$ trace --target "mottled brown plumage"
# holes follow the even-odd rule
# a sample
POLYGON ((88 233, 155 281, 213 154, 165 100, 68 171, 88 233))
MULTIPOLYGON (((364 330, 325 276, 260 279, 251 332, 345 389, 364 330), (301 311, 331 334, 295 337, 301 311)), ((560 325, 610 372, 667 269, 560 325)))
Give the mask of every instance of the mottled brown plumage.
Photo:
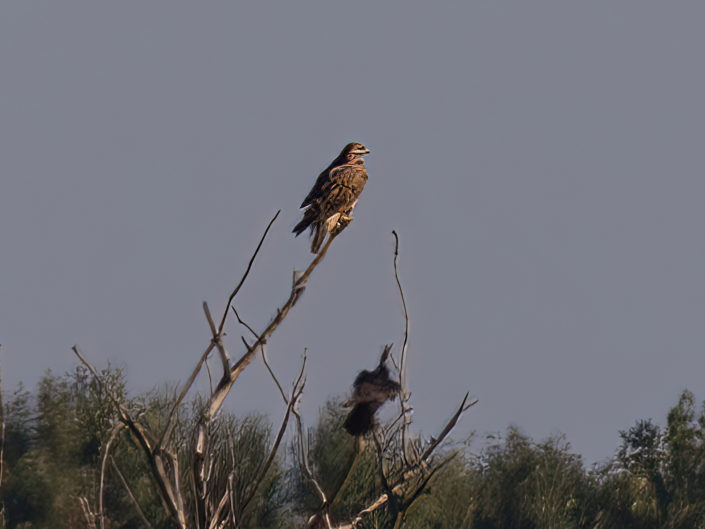
POLYGON ((293 232, 297 236, 310 227, 313 234, 311 249, 312 253, 318 253, 327 233, 332 232, 336 234, 346 226, 352 219, 351 215, 368 178, 365 168, 363 156, 370 152, 363 144, 354 142, 348 144, 326 169, 320 174, 311 190, 300 206, 306 209, 302 220, 294 227, 293 232))
POLYGON ((345 430, 352 435, 362 435, 371 430, 375 424, 374 414, 388 400, 394 400, 401 388, 400 384, 389 378, 389 371, 385 364, 392 346, 388 344, 383 351, 378 367, 372 371, 363 370, 358 375, 353 384, 353 394, 348 404, 353 405, 353 409, 349 412, 344 423, 345 430))

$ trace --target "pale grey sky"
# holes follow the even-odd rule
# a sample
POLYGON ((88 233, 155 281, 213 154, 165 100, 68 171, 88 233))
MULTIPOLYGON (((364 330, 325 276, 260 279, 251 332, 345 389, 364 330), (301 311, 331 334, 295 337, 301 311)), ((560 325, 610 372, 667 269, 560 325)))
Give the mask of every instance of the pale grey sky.
MULTIPOLYGON (((358 369, 374 366, 382 344, 401 341, 402 314, 392 275, 393 228, 401 235, 401 271, 412 317, 409 366, 417 424, 428 435, 439 428, 467 389, 481 402, 464 417, 459 433, 497 431, 514 422, 537 439, 559 431, 590 461, 609 456, 617 445, 617 432, 641 417, 661 419, 685 386, 705 399, 705 268, 703 148, 705 144, 705 70, 703 66, 705 3, 647 0, 420 2, 241 2, 127 1, 104 3, 66 1, 4 2, 0 8, 0 335, 5 391, 21 380, 31 387, 46 367, 62 373, 75 363, 69 348, 76 342, 95 363, 125 366, 134 391, 186 377, 209 338, 200 301, 220 311, 269 218, 279 207, 283 211, 237 304, 250 323, 260 330, 288 292, 292 270, 308 263, 308 242, 290 235, 301 202, 319 172, 349 140, 363 141, 372 151, 367 163, 370 178, 351 225, 335 244, 300 303, 270 343, 268 355, 283 378, 292 378, 304 346, 311 352, 304 411, 310 424, 327 396, 347 391, 358 369)), ((261 364, 255 364, 227 401, 237 410, 260 409, 278 420, 282 408, 261 364)), ((239 353, 237 328, 230 326, 232 354, 239 353)))

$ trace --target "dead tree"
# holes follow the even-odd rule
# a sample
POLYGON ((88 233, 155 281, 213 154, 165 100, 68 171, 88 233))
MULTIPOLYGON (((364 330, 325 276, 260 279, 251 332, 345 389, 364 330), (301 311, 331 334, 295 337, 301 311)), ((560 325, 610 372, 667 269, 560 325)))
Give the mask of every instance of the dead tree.
MULTIPOLYGON (((406 385, 406 352, 409 324, 406 302, 397 269, 398 239, 396 234, 394 269, 405 315, 404 341, 397 359, 392 358, 399 375, 399 413, 396 419, 384 427, 377 427, 368 435, 377 454, 379 476, 382 488, 378 497, 351 520, 341 523, 330 520, 329 509, 342 487, 326 496, 309 464, 302 418, 298 409, 305 383, 305 357, 289 391, 285 391, 265 357, 265 344, 299 300, 312 273, 325 257, 331 244, 339 232, 333 233, 302 273, 294 272, 288 297, 275 311, 275 316, 259 332, 242 320, 234 306, 236 296, 245 282, 266 237, 278 216, 278 211, 268 224, 241 278, 230 294, 219 319, 214 319, 207 302, 202 305, 211 333, 208 342, 190 375, 169 406, 164 425, 158 431, 104 386, 116 411, 113 430, 102 446, 98 498, 93 507, 87 497, 80 500, 88 525, 105 529, 104 488, 106 472, 110 472, 118 478, 145 528, 151 526, 111 453, 122 438, 129 436, 142 453, 156 490, 175 526, 181 529, 243 529, 242 514, 256 497, 276 457, 292 416, 295 422, 295 434, 302 470, 313 486, 320 500, 320 508, 311 514, 307 527, 352 528, 372 512, 383 509, 394 516, 394 529, 402 527, 405 514, 436 474, 453 456, 438 460, 436 452, 468 406, 466 395, 456 412, 437 437, 422 446, 409 440, 410 394, 406 385), (267 455, 257 469, 254 478, 243 490, 235 490, 235 467, 224 478, 222 469, 217 467, 213 451, 215 421, 233 385, 259 353, 280 392, 285 407, 284 415, 267 455), (220 360, 221 375, 199 408, 187 453, 179 452, 175 439, 178 411, 210 355, 215 352, 220 360), (232 316, 252 337, 239 337, 244 350, 234 363, 224 343, 226 322, 232 316)), ((75 345, 73 351, 101 385, 105 382, 75 345)))
MULTIPOLYGON (((269 323, 259 333, 241 320, 234 306, 234 301, 246 279, 269 231, 280 212, 277 212, 267 226, 241 278, 231 293, 216 325, 208 305, 204 302, 203 309, 211 331, 209 341, 189 377, 172 404, 162 431, 155 431, 115 396, 110 396, 117 413, 114 432, 103 446, 99 496, 97 508, 89 509, 87 501, 83 502, 86 518, 97 519, 101 529, 105 526, 103 508, 103 484, 109 461, 119 476, 145 525, 149 525, 126 482, 115 465, 110 454, 121 434, 127 433, 143 453, 156 488, 170 517, 180 529, 240 528, 231 487, 215 492, 211 486, 214 469, 211 448, 211 427, 234 383, 259 352, 264 356, 265 344, 296 304, 306 287, 308 279, 324 258, 336 235, 332 235, 302 273, 294 272, 290 292, 269 323), (222 368, 221 376, 201 407, 189 451, 190 477, 184 482, 183 462, 173 441, 177 410, 182 403, 213 351, 217 352, 222 368), (233 363, 224 343, 225 325, 232 314, 254 337, 251 342, 241 336, 244 353, 233 363), (192 497, 190 506, 184 499, 188 496, 192 497)), ((245 493, 242 501, 246 504, 254 498, 278 451, 292 413, 300 400, 305 382, 304 374, 305 358, 300 371, 293 382, 291 391, 286 395, 280 387, 286 402, 285 413, 268 456, 245 493)), ((100 383, 101 376, 74 345, 74 353, 100 383)))
MULTIPOLYGON (((409 428, 411 421, 410 393, 406 379, 406 356, 409 332, 409 317, 404 293, 398 272, 399 238, 394 230, 395 243, 394 262, 394 273, 404 313, 404 337, 396 362, 390 344, 384 347, 380 364, 381 368, 389 355, 398 370, 400 389, 390 384, 386 376, 382 377, 382 393, 399 395, 399 414, 387 424, 373 426, 364 438, 372 444, 377 462, 377 471, 381 489, 377 497, 351 519, 346 521, 333 521, 329 509, 336 500, 355 465, 355 459, 349 462, 346 476, 335 491, 326 495, 309 462, 309 450, 305 438, 300 415, 295 414, 297 423, 297 439, 296 443, 301 469, 320 499, 320 508, 309 517, 305 527, 309 529, 353 529, 373 513, 385 510, 392 522, 390 529, 400 529, 403 525, 407 511, 421 495, 440 470, 456 456, 457 452, 438 454, 438 450, 456 425, 462 413, 475 404, 476 400, 468 403, 468 393, 464 397, 459 406, 437 436, 433 437, 425 443, 410 439, 409 428)), ((358 455, 366 448, 364 440, 358 455)), ((374 372, 362 372, 369 375, 374 372)))

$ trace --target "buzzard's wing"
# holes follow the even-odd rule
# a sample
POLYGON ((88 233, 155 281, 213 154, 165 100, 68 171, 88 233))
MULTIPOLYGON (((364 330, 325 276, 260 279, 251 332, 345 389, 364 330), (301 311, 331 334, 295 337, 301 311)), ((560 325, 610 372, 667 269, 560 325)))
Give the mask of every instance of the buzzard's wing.
POLYGON ((330 181, 329 178, 330 171, 335 167, 342 165, 345 161, 344 153, 342 153, 332 161, 329 166, 320 173, 313 187, 301 204, 300 208, 305 208, 313 203, 324 195, 324 188, 328 186, 330 181))
POLYGON ((300 208, 306 208, 303 219, 294 227, 293 231, 297 236, 309 227, 314 230, 317 222, 321 217, 321 212, 320 205, 329 193, 332 184, 330 177, 329 169, 325 169, 318 177, 312 189, 302 203, 300 208))
POLYGON ((325 219, 337 213, 344 213, 350 210, 354 205, 358 199, 368 179, 367 173, 363 164, 347 164, 332 169, 329 174, 329 183, 323 183, 320 202, 321 218, 325 219))
POLYGON ((330 183, 329 176, 329 167, 318 176, 318 177, 313 187, 308 194, 301 204, 300 208, 304 208, 312 204, 313 202, 321 197, 324 187, 328 187, 330 183))

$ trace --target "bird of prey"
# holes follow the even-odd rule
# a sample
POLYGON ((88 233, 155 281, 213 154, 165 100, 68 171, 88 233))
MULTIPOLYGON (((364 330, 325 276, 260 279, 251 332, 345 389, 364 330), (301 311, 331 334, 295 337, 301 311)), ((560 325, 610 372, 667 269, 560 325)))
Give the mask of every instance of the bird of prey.
POLYGON ((313 187, 302 203, 300 207, 305 209, 302 220, 294 227, 293 232, 297 236, 310 227, 313 237, 311 248, 312 253, 318 253, 327 233, 331 232, 335 235, 348 225, 352 219, 351 215, 368 178, 365 168, 363 156, 371 152, 363 145, 355 141, 345 146, 341 152, 318 177, 313 187))
POLYGON ((374 416, 377 410, 388 400, 394 400, 401 389, 400 384, 390 378, 388 369, 385 364, 391 348, 391 344, 384 348, 378 367, 372 371, 363 370, 358 375, 353 384, 353 396, 347 404, 354 406, 345 419, 344 427, 349 434, 357 436, 371 431, 375 424, 374 416))

